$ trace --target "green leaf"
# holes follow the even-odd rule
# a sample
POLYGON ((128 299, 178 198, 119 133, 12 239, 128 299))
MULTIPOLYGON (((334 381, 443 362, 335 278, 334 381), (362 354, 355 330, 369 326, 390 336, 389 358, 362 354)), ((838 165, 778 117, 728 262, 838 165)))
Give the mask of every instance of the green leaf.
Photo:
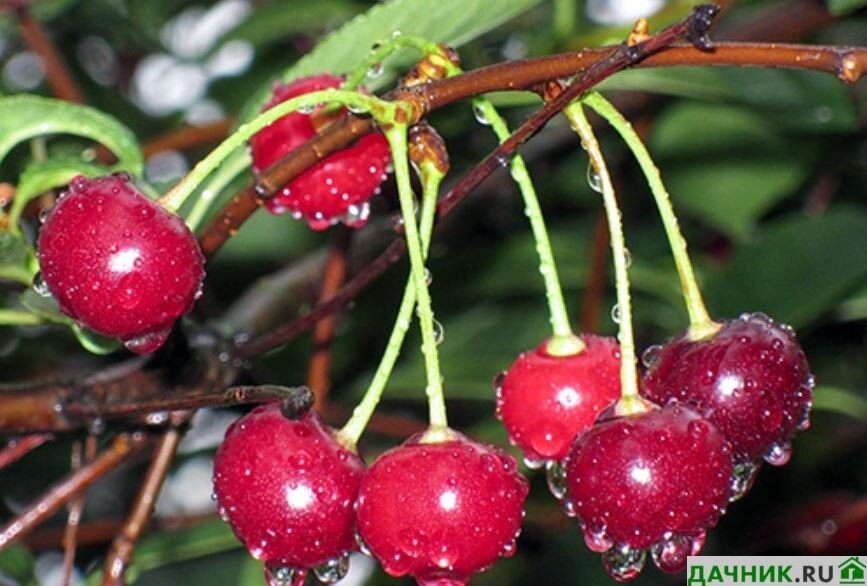
POLYGON ((744 108, 691 103, 677 104, 659 117, 652 136, 651 149, 658 161, 677 208, 696 216, 735 239, 745 239, 756 221, 784 198, 793 194, 809 175, 818 154, 818 145, 811 141, 795 141, 782 137, 758 115, 744 108))
POLYGON ((10 220, 13 230, 19 230, 18 221, 27 203, 41 194, 51 189, 65 185, 74 177, 78 175, 93 177, 105 175, 117 169, 83 161, 78 158, 61 158, 31 163, 21 175, 17 187, 16 196, 10 209, 10 220))
POLYGON ((246 40, 258 46, 266 45, 286 39, 290 35, 298 33, 308 33, 337 25, 356 15, 359 11, 358 5, 348 0, 319 0, 315 3, 301 2, 271 1, 258 4, 246 19, 224 37, 223 43, 233 40, 246 40))
POLYGON ((14 581, 13 583, 28 586, 36 584, 36 580, 34 574, 34 561, 32 556, 24 545, 17 544, 0 553, 0 583, 5 584, 9 583, 3 578, 8 578, 14 581))
POLYGON ((814 410, 832 411, 860 419, 867 422, 867 398, 860 394, 846 389, 824 385, 820 385, 815 388, 813 396, 813 406, 814 410))
MULTIPOLYGON (((375 5, 364 14, 358 16, 327 37, 311 51, 281 75, 283 81, 290 81, 299 77, 325 72, 338 73, 349 72, 361 64, 373 44, 387 38, 397 31, 457 47, 477 37, 539 4, 542 0, 440 0, 433 8, 428 0, 391 0, 375 5)), ((249 119, 266 101, 271 89, 270 84, 260 89, 243 110, 241 120, 249 119)))
POLYGON ((31 283, 34 272, 35 258, 30 246, 21 238, 8 232, 0 232, 0 279, 10 279, 27 285, 31 283))
POLYGON ((848 294, 867 283, 867 265, 864 261, 864 252, 867 248, 867 220, 862 209, 841 207, 818 218, 787 217, 769 224, 753 242, 738 247, 729 265, 710 280, 706 288, 707 299, 714 315, 722 318, 735 317, 744 311, 762 311, 779 320, 799 328, 810 324, 829 311, 848 294))
POLYGON ((34 137, 55 134, 70 134, 91 139, 100 143, 111 150, 118 159, 118 167, 136 175, 141 175, 143 168, 143 156, 133 133, 114 118, 90 107, 58 100, 29 95, 18 95, 0 99, 0 163, 15 145, 34 137))
POLYGON ((71 328, 79 343, 88 351, 97 355, 107 355, 120 349, 122 345, 118 339, 105 336, 81 327, 77 324, 73 324, 71 328))
POLYGON ((28 288, 20 294, 19 301, 23 306, 34 314, 47 321, 70 326, 74 325, 73 320, 61 313, 56 300, 52 297, 45 297, 36 293, 33 289, 28 288))
POLYGON ((842 16, 853 12, 867 6, 867 0, 827 0, 828 10, 835 16, 842 16))

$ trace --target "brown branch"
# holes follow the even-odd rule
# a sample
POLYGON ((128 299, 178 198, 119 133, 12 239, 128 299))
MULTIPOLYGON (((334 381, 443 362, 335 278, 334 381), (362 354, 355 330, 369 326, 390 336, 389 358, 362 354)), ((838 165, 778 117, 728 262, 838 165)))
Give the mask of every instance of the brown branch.
POLYGON ((36 433, 11 440, 7 443, 6 447, 0 450, 0 472, 4 469, 46 442, 54 438, 52 434, 36 433))
MULTIPOLYGON (((307 385, 315 394, 315 408, 321 412, 325 408, 330 385, 331 348, 337 321, 338 312, 334 312, 315 323, 312 338, 312 351, 308 366, 307 385)), ((348 260, 347 256, 352 237, 352 230, 344 227, 336 229, 323 272, 321 288, 319 294, 319 302, 326 301, 339 291, 346 278, 348 260)))
MULTIPOLYGON (((61 586, 68 586, 73 572, 77 542, 78 529, 85 502, 84 492, 72 500, 70 504, 63 539, 64 559, 61 586)), ((71 467, 73 471, 79 470, 83 463, 88 463, 95 457, 97 448, 97 437, 93 434, 88 434, 83 447, 80 439, 73 444, 71 467)))
POLYGON ((31 50, 39 56, 44 64, 47 82, 55 96, 66 101, 78 103, 86 103, 84 96, 72 77, 53 43, 39 21, 32 16, 26 6, 22 5, 18 9, 19 31, 24 42, 31 50))
POLYGON ((68 503, 71 499, 80 494, 94 482, 126 460, 130 456, 144 447, 148 442, 147 436, 140 433, 123 434, 116 437, 112 445, 91 463, 72 473, 55 485, 48 491, 29 505, 15 517, 0 528, 0 552, 9 547, 52 516, 68 503))
POLYGON ((172 130, 152 138, 143 144, 142 149, 143 153, 146 158, 161 152, 175 150, 182 151, 220 140, 228 134, 235 122, 231 117, 210 124, 199 126, 186 126, 172 130))
POLYGON ((192 412, 179 412, 172 415, 175 420, 170 429, 164 432, 156 445, 152 459, 131 511, 114 541, 105 562, 102 586, 121 586, 125 584, 124 576, 132 557, 134 546, 145 530, 152 514, 159 494, 183 436, 182 427, 186 425, 191 417, 192 412))

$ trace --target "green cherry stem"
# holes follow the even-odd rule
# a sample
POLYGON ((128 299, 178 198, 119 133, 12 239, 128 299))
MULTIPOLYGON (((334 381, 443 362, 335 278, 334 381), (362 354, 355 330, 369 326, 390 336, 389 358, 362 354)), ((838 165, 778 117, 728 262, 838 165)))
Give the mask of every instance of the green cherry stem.
POLYGON ((617 203, 613 186, 600 146, 584 113, 580 102, 574 102, 563 110, 574 130, 578 133, 590 159, 591 164, 599 177, 604 207, 609 228, 615 277, 617 304, 619 315, 619 340, 621 352, 621 399, 616 408, 619 415, 645 411, 644 402, 638 395, 638 382, 634 338, 632 326, 632 312, 629 286, 627 253, 624 238, 621 213, 617 203))
MULTIPOLYGON (((584 344, 581 339, 573 334, 550 240, 538 197, 524 161, 519 155, 515 155, 511 162, 511 174, 519 188, 536 245, 536 249, 539 259, 539 270, 543 278, 553 334, 553 338, 549 342, 546 349, 549 354, 556 356, 565 356, 574 355, 584 350, 584 344)), ((505 122, 488 99, 480 98, 475 100, 473 106, 477 119, 491 125, 499 141, 503 143, 511 134, 505 122)))
POLYGON ((389 38, 375 44, 369 54, 355 70, 347 76, 346 80, 342 86, 343 89, 356 89, 367 76, 374 77, 381 75, 382 62, 394 53, 403 48, 414 49, 425 55, 442 53, 441 47, 436 43, 423 38, 411 35, 395 34, 389 38))
POLYGON ((351 91, 332 89, 327 89, 299 96, 276 105, 242 125, 203 159, 171 190, 160 199, 159 203, 171 211, 177 211, 214 169, 257 132, 287 114, 303 109, 312 109, 322 104, 333 103, 348 107, 352 112, 373 114, 377 119, 390 119, 399 106, 398 102, 387 102, 374 97, 351 91))
POLYGON ((395 123, 384 130, 393 154, 393 163, 410 263, 411 275, 417 298, 417 312, 420 324, 422 344, 427 380, 426 393, 428 398, 430 427, 423 441, 434 442, 450 437, 448 427, 441 372, 434 328, 434 316, 427 281, 424 256, 415 213, 414 198, 410 181, 410 175, 407 157, 407 125, 400 123, 395 123))
MULTIPOLYGON (((370 384, 361 401, 355 408, 351 417, 338 433, 338 440, 346 447, 354 450, 379 402, 398 358, 412 319, 412 312, 416 303, 416 291, 413 278, 409 276, 393 328, 381 360, 370 384)), ((419 174, 422 179, 422 204, 419 230, 422 241, 423 254, 426 258, 436 214, 436 203, 440 184, 444 176, 433 164, 426 164, 419 174)))
POLYGON ((669 194, 662 181, 660 172, 642 141, 628 120, 605 98, 597 92, 592 92, 583 98, 583 102, 608 122, 620 135, 632 152, 644 173, 657 205, 670 246, 679 277, 690 321, 689 337, 694 340, 703 338, 716 332, 721 327, 711 319, 703 299, 687 249, 687 244, 680 229, 669 194))

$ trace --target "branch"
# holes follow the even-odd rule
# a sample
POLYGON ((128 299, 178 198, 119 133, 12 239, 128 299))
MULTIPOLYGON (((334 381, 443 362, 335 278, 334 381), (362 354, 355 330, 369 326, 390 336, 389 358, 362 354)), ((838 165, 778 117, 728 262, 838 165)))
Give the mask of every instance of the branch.
POLYGON ((22 5, 18 9, 19 31, 24 42, 30 49, 40 57, 45 68, 47 82, 55 96, 63 100, 76 103, 86 103, 84 96, 70 74, 67 68, 50 38, 38 20, 32 17, 26 5, 22 5))

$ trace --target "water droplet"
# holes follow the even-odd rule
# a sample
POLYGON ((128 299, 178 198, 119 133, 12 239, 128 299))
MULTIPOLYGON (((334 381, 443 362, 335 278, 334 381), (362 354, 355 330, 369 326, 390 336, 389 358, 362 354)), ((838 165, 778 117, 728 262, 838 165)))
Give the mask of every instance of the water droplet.
POLYGON ((134 309, 141 302, 141 292, 143 288, 143 276, 138 272, 130 272, 122 277, 119 281, 115 291, 118 302, 123 309, 130 310, 134 309))
POLYGON ((479 102, 474 102, 472 107, 474 116, 477 122, 482 125, 490 125, 491 121, 487 117, 483 104, 479 102))
POLYGON ((641 573, 646 561, 646 551, 641 549, 634 549, 626 545, 615 545, 602 554, 602 559, 606 572, 614 579, 620 581, 627 581, 635 578, 641 573))
POLYGON ((444 341, 445 337, 445 331, 443 326, 438 320, 434 319, 433 322, 433 335, 435 344, 439 345, 444 341))
POLYGON ((729 500, 733 502, 743 497, 751 488, 755 480, 759 466, 751 461, 744 463, 739 463, 734 466, 730 484, 731 494, 729 500))
POLYGON ((384 68, 382 63, 376 63, 370 67, 366 73, 367 77, 372 78, 370 79, 375 79, 379 77, 383 74, 384 68))
POLYGON ((792 452, 792 447, 790 441, 784 440, 773 445, 764 457, 765 461, 774 466, 783 466, 790 460, 792 452))
POLYGON ((39 210, 38 219, 40 223, 45 223, 52 210, 53 209, 49 207, 45 207, 39 210))
POLYGON ((626 268, 629 268, 632 264, 632 256, 630 251, 628 248, 624 248, 625 264, 626 268))
POLYGON ((391 35, 393 39, 396 39, 400 37, 403 33, 399 30, 395 30, 391 35))
POLYGON ((269 586, 300 586, 306 577, 306 570, 294 568, 288 566, 278 565, 267 565, 265 573, 267 582, 269 586))
POLYGON ((604 528, 594 530, 588 527, 585 527, 583 533, 586 546, 592 551, 598 553, 602 553, 608 550, 613 546, 613 542, 606 534, 604 528))
POLYGON ((535 470, 541 469, 545 465, 547 461, 544 459, 525 456, 523 459, 524 464, 530 469, 535 470))
POLYGON ((360 228, 365 225, 370 215, 370 206, 368 202, 364 202, 356 205, 350 205, 345 213, 341 216, 340 221, 349 228, 360 228))
POLYGON ((357 531, 355 534, 355 541, 359 552, 369 557, 373 557, 372 552, 363 540, 360 534, 357 531))
POLYGON ((41 272, 37 272, 34 276, 31 286, 34 292, 38 295, 42 297, 51 297, 51 292, 46 282, 45 281, 41 272))
POLYGON ((171 332, 170 328, 160 331, 148 333, 138 337, 124 340, 124 346, 130 351, 137 354, 150 354, 154 352, 163 345, 171 332))
POLYGON ((88 428, 88 432, 92 435, 96 436, 100 435, 104 432, 106 428, 106 424, 105 420, 100 417, 97 417, 90 421, 88 428))
POLYGON ((587 181, 590 188, 594 191, 598 193, 602 193, 602 180, 600 176, 593 166, 593 165, 588 163, 587 172, 587 181))
POLYGON ((431 272, 428 268, 424 268, 424 278, 427 285, 429 286, 432 284, 433 280, 433 276, 431 272))
POLYGON ((811 421, 812 401, 809 401, 805 406, 802 416, 800 420, 797 425, 797 429, 801 431, 805 431, 809 429, 811 425, 811 421))
POLYGON ((698 555, 705 541, 705 531, 701 532, 695 535, 675 535, 668 539, 655 544, 650 550, 653 563, 662 571, 668 573, 677 573, 683 571, 687 564, 688 556, 698 555))
POLYGON ((657 344, 647 347, 641 356, 641 362, 646 368, 651 369, 657 365, 660 359, 663 347, 657 344))
POLYGON ((502 154, 495 156, 495 159, 496 163, 501 167, 505 167, 508 166, 510 162, 510 158, 506 155, 502 154))
POLYGON ((611 318, 615 324, 619 324, 621 320, 621 309, 619 304, 615 304, 612 308, 611 313, 611 318))
POLYGON ((548 487, 553 496, 559 500, 564 499, 566 492, 566 487, 565 470, 559 461, 551 460, 546 463, 545 468, 548 487))
POLYGON ((161 425, 167 422, 169 418, 168 412, 164 411, 156 411, 148 414, 145 418, 145 423, 148 425, 161 425))
POLYGON ((329 560, 322 565, 314 569, 317 578, 322 582, 330 584, 338 581, 345 577, 349 569, 349 557, 347 553, 340 556, 329 560))
POLYGON ((298 108, 298 113, 299 113, 307 115, 312 114, 315 109, 315 105, 308 105, 298 108))

